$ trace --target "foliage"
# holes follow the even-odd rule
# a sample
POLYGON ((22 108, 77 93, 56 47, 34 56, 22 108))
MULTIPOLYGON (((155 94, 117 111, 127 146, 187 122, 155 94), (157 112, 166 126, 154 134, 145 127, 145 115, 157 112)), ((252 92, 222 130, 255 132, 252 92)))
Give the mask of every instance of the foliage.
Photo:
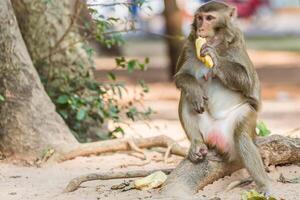
POLYGON ((261 194, 254 190, 249 190, 251 191, 248 191, 242 194, 242 200, 276 200, 276 198, 272 197, 266 197, 265 195, 261 194))
POLYGON ((4 102, 5 101, 5 97, 4 96, 0 94, 0 102, 4 102))
POLYGON ((267 127, 265 123, 262 121, 260 122, 258 122, 256 126, 257 131, 256 129, 258 135, 261 136, 268 136, 271 132, 267 127))
MULTIPOLYGON (((138 83, 140 89, 139 98, 132 99, 128 101, 121 99, 127 91, 125 84, 118 81, 116 76, 112 71, 107 74, 109 82, 99 82, 94 79, 89 70, 86 70, 86 64, 75 58, 71 68, 63 67, 51 68, 55 61, 41 60, 34 65, 39 66, 48 66, 47 72, 40 72, 38 67, 39 74, 47 92, 55 104, 57 111, 65 121, 76 137, 81 142, 85 142, 97 139, 106 139, 114 136, 114 132, 124 133, 123 129, 116 124, 128 119, 133 121, 141 119, 147 119, 153 111, 149 108, 137 107, 136 104, 142 102, 142 98, 149 90, 148 86, 141 79, 138 83), (111 130, 107 130, 106 124, 111 120, 115 125, 111 130)), ((90 8, 89 10, 94 17, 92 21, 84 21, 84 30, 82 30, 86 41, 89 37, 95 39, 102 44, 110 48, 115 45, 123 45, 124 41, 120 31, 114 31, 115 25, 122 20, 108 16, 99 15, 96 10, 90 8)), ((149 59, 147 58, 142 62, 135 59, 128 60, 123 57, 115 58, 117 68, 121 68, 125 70, 129 73, 133 73, 137 70, 146 70, 149 59)), ((93 63, 93 58, 94 50, 87 45, 85 40, 81 48, 85 51, 90 63, 93 63)), ((71 53, 77 47, 73 45, 68 47, 66 50, 71 53)), ((61 53, 59 50, 49 57, 55 57, 55 54, 61 53)), ((138 6, 142 6, 142 2, 137 0, 138 6)))

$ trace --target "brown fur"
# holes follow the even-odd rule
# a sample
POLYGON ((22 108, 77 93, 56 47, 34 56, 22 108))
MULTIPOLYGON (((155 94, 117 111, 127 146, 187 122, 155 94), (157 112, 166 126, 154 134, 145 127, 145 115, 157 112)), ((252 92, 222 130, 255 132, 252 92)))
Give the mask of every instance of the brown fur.
MULTIPOLYGON (((218 21, 213 25, 214 37, 208 39, 207 46, 202 48, 201 53, 204 55, 211 55, 215 65, 212 69, 213 76, 220 80, 225 87, 241 95, 244 103, 245 101, 251 108, 242 120, 236 122, 234 133, 234 138, 235 150, 242 161, 257 184, 264 192, 268 190, 268 179, 263 166, 261 158, 252 140, 256 136, 255 131, 257 115, 261 103, 260 94, 260 84, 257 74, 249 57, 246 51, 244 38, 241 32, 232 22, 232 14, 233 8, 223 3, 212 1, 201 6, 197 11, 195 15, 196 16, 204 12, 206 13, 210 12, 219 13, 219 16, 226 16, 223 20, 224 26, 220 26, 216 29, 218 21)), ((192 68, 193 63, 200 62, 195 59, 196 54, 194 44, 197 37, 197 31, 200 27, 202 23, 197 23, 195 17, 190 34, 177 63, 177 73, 175 77, 176 86, 182 90, 179 106, 179 116, 183 127, 187 135, 191 142, 191 148, 189 156, 192 161, 196 162, 203 158, 204 154, 193 152, 205 149, 206 145, 203 146, 204 143, 201 131, 197 125, 197 122, 193 116, 200 115, 206 110, 207 111, 206 103, 204 99, 205 93, 203 85, 208 85, 205 81, 197 79, 196 75, 189 72, 182 71, 182 66, 190 64, 192 68), (188 109, 183 106, 186 104, 192 105, 188 109), (194 156, 199 154, 198 159, 194 156)))

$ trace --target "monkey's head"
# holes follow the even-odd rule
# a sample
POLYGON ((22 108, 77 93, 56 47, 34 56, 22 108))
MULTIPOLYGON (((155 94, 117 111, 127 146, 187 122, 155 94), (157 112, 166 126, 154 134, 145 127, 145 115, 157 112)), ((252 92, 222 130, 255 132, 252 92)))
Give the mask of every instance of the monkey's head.
POLYGON ((215 1, 211 1, 199 7, 194 16, 194 20, 192 26, 193 31, 196 37, 200 37, 207 38, 208 40, 214 37, 220 30, 225 29, 229 26, 231 22, 235 17, 236 9, 224 3, 215 1))

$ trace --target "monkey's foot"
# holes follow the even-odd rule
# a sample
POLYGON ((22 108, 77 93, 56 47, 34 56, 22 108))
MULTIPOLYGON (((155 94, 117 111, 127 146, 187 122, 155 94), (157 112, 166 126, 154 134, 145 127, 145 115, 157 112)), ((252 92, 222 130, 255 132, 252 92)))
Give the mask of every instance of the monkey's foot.
POLYGON ((196 163, 204 159, 208 152, 208 148, 207 147, 204 143, 198 144, 192 143, 189 151, 188 156, 189 160, 195 163, 196 163))

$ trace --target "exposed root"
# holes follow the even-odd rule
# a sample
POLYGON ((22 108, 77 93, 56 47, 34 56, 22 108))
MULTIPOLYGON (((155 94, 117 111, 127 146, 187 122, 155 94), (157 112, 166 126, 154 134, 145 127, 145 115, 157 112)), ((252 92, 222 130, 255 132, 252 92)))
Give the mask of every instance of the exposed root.
POLYGON ((123 172, 115 172, 97 173, 93 173, 85 175, 80 176, 71 180, 67 186, 64 190, 64 192, 71 192, 77 190, 83 182, 85 182, 95 180, 105 180, 114 179, 129 178, 144 177, 149 175, 154 172, 159 171, 159 170, 164 172, 164 173, 168 174, 174 169, 170 168, 168 168, 166 169, 146 170, 138 170, 123 172))
MULTIPOLYGON (((243 167, 240 162, 228 163, 222 162, 211 152, 212 156, 208 155, 204 161, 197 164, 191 163, 188 159, 184 159, 169 176, 162 189, 162 194, 166 196, 170 195, 190 197, 200 189, 220 178, 230 174, 243 167)), ((258 147, 266 165, 272 164, 273 165, 300 162, 300 139, 294 138, 294 139, 277 135, 264 138, 259 138, 256 143, 258 147)), ((147 176, 157 170, 146 171, 142 170, 137 171, 121 172, 112 172, 100 174, 90 174, 73 179, 69 184, 65 190, 65 192, 75 191, 81 183, 92 180, 102 180, 124 178, 130 178, 147 176)), ((84 156, 99 153, 124 150, 130 150, 127 140, 114 140, 112 141, 105 141, 105 145, 97 143, 91 148, 87 147, 76 151, 70 152, 67 157, 64 157, 64 160, 73 158, 77 156, 84 156)), ((182 156, 186 156, 187 149, 181 147, 170 138, 163 136, 159 136, 157 137, 137 139, 135 142, 136 146, 140 148, 147 148, 157 146, 170 148, 171 153, 182 156)), ((237 184, 231 184, 230 187, 235 187, 241 183, 237 184)), ((164 157, 166 158, 169 153, 166 153, 164 157)), ((171 172, 169 168, 167 172, 171 172)))
POLYGON ((171 153, 171 150, 173 146, 173 145, 176 143, 172 144, 169 146, 168 147, 165 153, 164 158, 164 162, 167 163, 168 163, 168 159, 171 153))
POLYGON ((147 157, 144 151, 145 150, 143 150, 136 145, 134 141, 134 139, 130 139, 127 141, 130 148, 132 150, 139 153, 143 154, 144 160, 147 160, 147 157))
POLYGON ((61 156, 59 160, 62 161, 73 159, 79 156, 87 156, 104 153, 110 152, 123 151, 133 150, 141 153, 144 151, 140 148, 161 147, 168 147, 172 146, 170 152, 173 154, 185 157, 187 154, 188 149, 181 146, 172 139, 163 135, 147 138, 138 138, 133 141, 129 139, 117 139, 97 142, 91 143, 81 144, 80 147, 65 154, 61 156))
POLYGON ((152 159, 149 157, 147 157, 147 159, 143 161, 138 163, 133 163, 123 164, 119 167, 124 168, 134 166, 144 166, 150 163, 151 163, 152 159))
POLYGON ((138 158, 142 160, 145 160, 145 155, 135 152, 127 152, 126 154, 130 156, 138 158))

